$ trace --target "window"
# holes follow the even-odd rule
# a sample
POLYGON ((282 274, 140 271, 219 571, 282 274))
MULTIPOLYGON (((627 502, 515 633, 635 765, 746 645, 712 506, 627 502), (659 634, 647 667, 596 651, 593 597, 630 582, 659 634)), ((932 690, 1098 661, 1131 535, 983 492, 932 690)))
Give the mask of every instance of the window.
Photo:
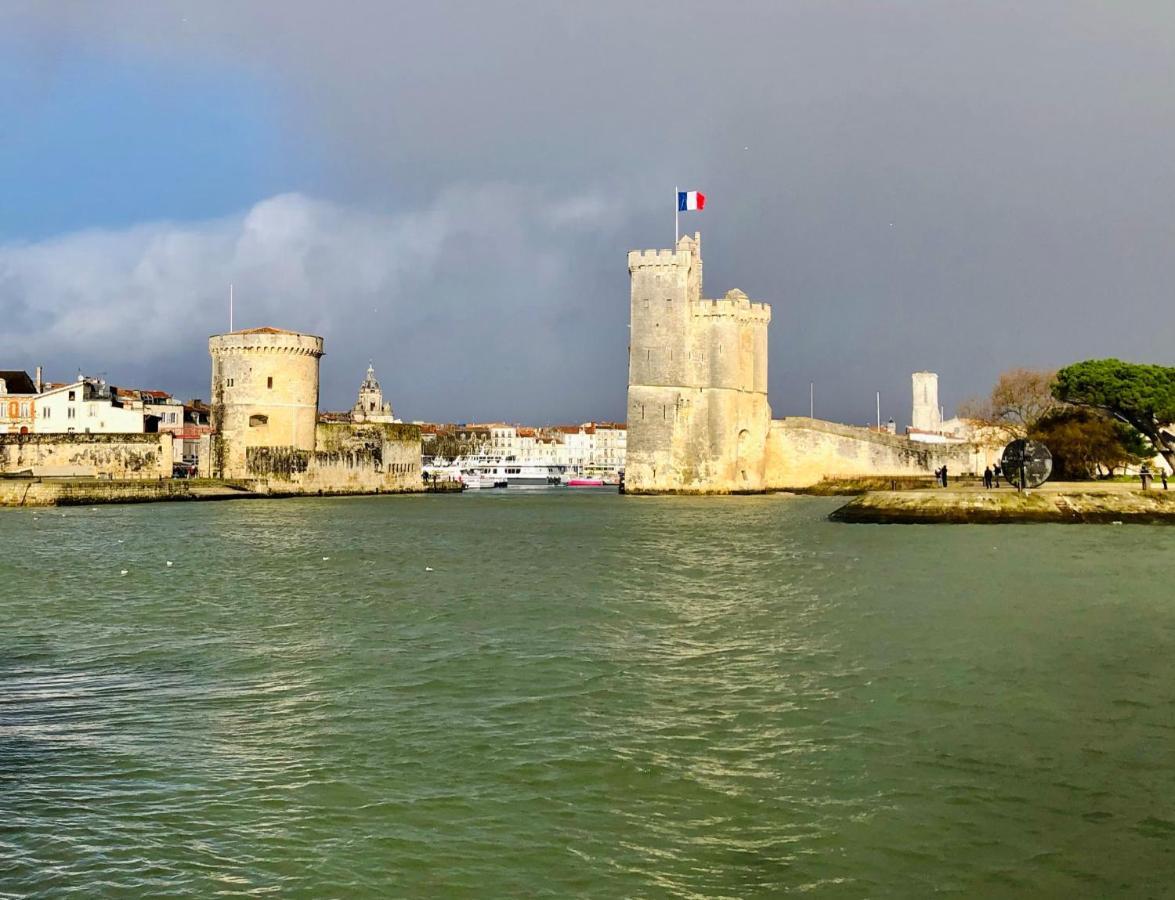
POLYGON ((234 379, 230 377, 230 378, 227 379, 227 387, 233 387, 234 385, 234 379))
POLYGON ((41 416, 44 420, 50 418, 51 408, 49 407, 41 407, 41 416))
POLYGON ((272 389, 273 385, 273 378, 274 377, 270 376, 267 379, 267 387, 268 389, 272 389))
POLYGON ((27 417, 29 414, 29 403, 26 401, 20 403, 19 408, 19 415, 22 417, 27 417))
POLYGON ((649 309, 649 300, 645 298, 642 302, 644 311, 649 309))
POLYGON ((76 391, 68 391, 68 401, 76 401, 76 391))
POLYGON ((67 418, 72 419, 76 418, 76 408, 70 406, 67 410, 67 418))
POLYGON ((268 424, 268 419, 267 415, 259 414, 250 415, 249 422, 249 427, 255 427, 264 426, 268 424))

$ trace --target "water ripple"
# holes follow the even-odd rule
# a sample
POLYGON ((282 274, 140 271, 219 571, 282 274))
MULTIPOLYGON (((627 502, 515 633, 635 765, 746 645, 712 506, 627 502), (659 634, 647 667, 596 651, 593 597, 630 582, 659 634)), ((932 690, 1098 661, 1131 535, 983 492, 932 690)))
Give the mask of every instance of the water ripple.
POLYGON ((854 528, 823 520, 835 501, 778 497, 707 501, 534 494, 104 508, 52 516, 5 510, 0 525, 6 551, 0 571, 0 896, 619 896, 638 897, 859 896, 1163 894, 1174 873, 1175 827, 1165 799, 1174 795, 1175 607, 1167 598, 1172 562, 1128 563, 1139 539, 1167 540, 1163 530, 854 528))

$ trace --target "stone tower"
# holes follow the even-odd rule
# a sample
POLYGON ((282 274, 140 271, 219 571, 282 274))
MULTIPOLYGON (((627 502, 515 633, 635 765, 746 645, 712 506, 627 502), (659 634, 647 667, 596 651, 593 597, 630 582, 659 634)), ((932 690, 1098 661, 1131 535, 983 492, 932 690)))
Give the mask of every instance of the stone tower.
POLYGON ((365 377, 360 386, 357 400, 351 411, 351 420, 356 423, 369 422, 394 422, 391 404, 385 403, 380 385, 375 375, 373 365, 369 364, 365 377))
POLYGON ((732 289, 722 300, 702 300, 702 264, 699 235, 681 237, 675 250, 633 251, 628 256, 631 288, 630 309, 630 363, 627 415, 628 429, 625 481, 629 492, 719 493, 763 490, 770 411, 767 399, 767 329, 772 314, 768 304, 751 302, 743 292, 732 289))
POLYGON ((319 388, 319 361, 324 352, 322 337, 267 327, 210 336, 209 347, 212 363, 211 390, 211 422, 217 431, 212 463, 213 475, 217 477, 242 477, 247 475, 247 450, 252 447, 285 447, 308 451, 315 451, 319 388))
POLYGON ((941 412, 938 400, 938 377, 936 373, 923 371, 912 373, 913 404, 911 426, 914 430, 933 433, 940 433, 942 426, 941 412))

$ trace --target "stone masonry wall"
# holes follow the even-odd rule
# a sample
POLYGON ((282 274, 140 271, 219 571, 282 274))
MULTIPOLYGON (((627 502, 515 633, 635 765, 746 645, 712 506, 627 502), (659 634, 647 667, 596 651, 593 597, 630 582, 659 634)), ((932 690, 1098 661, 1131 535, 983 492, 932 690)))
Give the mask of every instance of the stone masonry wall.
POLYGON ((172 474, 172 435, 168 433, 144 434, 65 434, 0 435, 0 474, 12 474, 31 471, 33 475, 42 477, 57 476, 94 477, 124 480, 170 478, 172 474))
POLYGON ((804 417, 793 417, 772 421, 767 448, 766 486, 768 490, 808 487, 827 477, 926 475, 945 464, 950 474, 957 475, 980 472, 990 460, 990 451, 972 444, 928 444, 911 441, 906 438, 804 417))
POLYGON ((247 450, 247 476, 259 482, 258 488, 274 493, 317 493, 330 494, 412 492, 423 490, 421 471, 421 440, 418 426, 398 424, 367 424, 360 426, 320 423, 315 431, 319 449, 310 451, 287 447, 254 447, 247 450))

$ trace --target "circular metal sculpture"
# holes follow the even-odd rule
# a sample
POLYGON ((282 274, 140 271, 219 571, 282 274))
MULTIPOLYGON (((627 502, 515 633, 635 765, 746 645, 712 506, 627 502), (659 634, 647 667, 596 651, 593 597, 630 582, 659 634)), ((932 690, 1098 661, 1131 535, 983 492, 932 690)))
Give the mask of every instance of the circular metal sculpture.
POLYGON ((1041 442, 1023 439, 1018 439, 1008 444, 1003 450, 1001 462, 1002 471, 1006 480, 1019 489, 1038 487, 1047 481, 1052 472, 1052 457, 1047 447, 1041 442))

